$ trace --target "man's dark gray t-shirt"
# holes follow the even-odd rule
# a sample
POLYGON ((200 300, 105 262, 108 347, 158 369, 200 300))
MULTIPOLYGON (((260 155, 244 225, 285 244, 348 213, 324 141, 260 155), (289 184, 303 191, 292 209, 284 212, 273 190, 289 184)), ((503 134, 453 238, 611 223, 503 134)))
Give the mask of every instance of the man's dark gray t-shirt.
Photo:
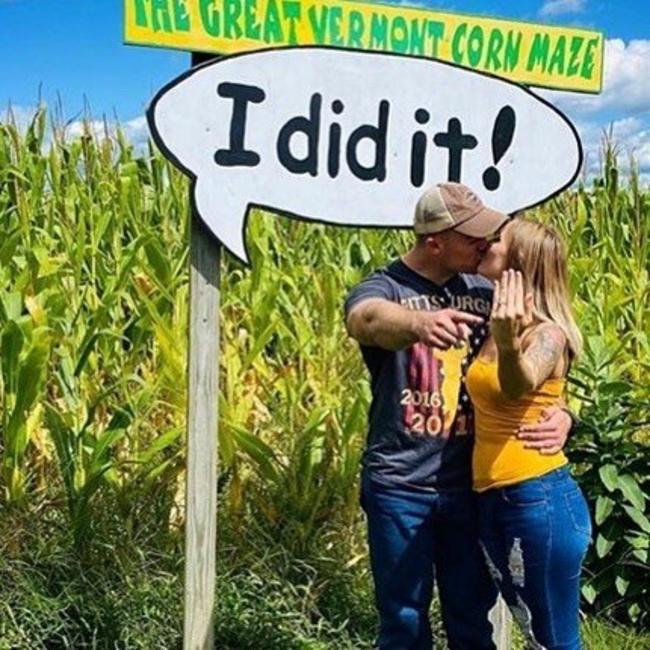
POLYGON ((371 376, 372 400, 369 415, 369 428, 367 446, 363 458, 364 471, 375 481, 392 486, 404 486, 427 490, 440 490, 471 487, 471 457, 474 433, 472 408, 465 386, 465 374, 469 364, 480 349, 488 332, 488 321, 492 297, 492 284, 479 275, 458 274, 440 286, 414 271, 398 259, 385 268, 374 272, 351 290, 345 302, 345 316, 358 303, 369 298, 381 298, 396 302, 410 309, 437 310, 449 307, 484 317, 485 323, 471 327, 472 333, 468 345, 443 351, 418 343, 404 350, 392 351, 377 347, 360 345, 363 358, 371 376))

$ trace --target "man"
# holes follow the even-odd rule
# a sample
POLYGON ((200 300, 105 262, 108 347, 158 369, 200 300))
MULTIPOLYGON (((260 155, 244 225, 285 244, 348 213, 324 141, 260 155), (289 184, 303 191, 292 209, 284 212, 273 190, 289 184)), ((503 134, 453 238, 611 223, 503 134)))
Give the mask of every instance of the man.
MULTIPOLYGON (((384 650, 431 649, 432 638, 428 617, 435 575, 440 597, 443 622, 451 650, 477 650, 495 648, 488 614, 496 602, 496 592, 488 574, 478 542, 475 498, 471 488, 471 456, 473 440, 473 412, 464 384, 465 371, 487 335, 492 295, 491 283, 474 274, 491 241, 509 217, 486 207, 468 187, 457 183, 441 183, 427 190, 417 203, 414 221, 416 244, 400 259, 374 273, 352 289, 345 302, 346 324, 349 334, 360 343, 362 355, 370 373, 373 398, 369 415, 368 443, 363 459, 361 502, 367 515, 370 556, 380 620, 379 649, 384 650)), ((563 447, 572 419, 557 408, 531 433, 530 445, 548 451, 563 447)))

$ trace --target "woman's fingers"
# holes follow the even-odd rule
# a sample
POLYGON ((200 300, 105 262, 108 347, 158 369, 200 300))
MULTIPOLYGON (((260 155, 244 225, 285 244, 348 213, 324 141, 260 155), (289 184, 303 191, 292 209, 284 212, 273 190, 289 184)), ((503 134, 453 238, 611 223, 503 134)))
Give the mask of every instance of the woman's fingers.
POLYGON ((490 316, 491 319, 495 317, 498 308, 499 302, 500 288, 500 284, 498 280, 495 280, 494 285, 494 289, 492 306, 490 316))
POLYGON ((504 271, 501 278, 499 300, 497 307, 497 311, 496 316, 499 318, 505 318, 506 314, 508 292, 509 290, 509 281, 508 272, 504 271))
POLYGON ((516 280, 515 284, 516 288, 515 297, 515 312, 518 317, 523 317, 525 313, 524 302, 523 276, 521 272, 517 270, 516 275, 516 280))
POLYGON ((516 290, 516 275, 514 269, 508 269, 508 289, 506 311, 507 316, 511 319, 514 319, 516 316, 515 308, 516 290))

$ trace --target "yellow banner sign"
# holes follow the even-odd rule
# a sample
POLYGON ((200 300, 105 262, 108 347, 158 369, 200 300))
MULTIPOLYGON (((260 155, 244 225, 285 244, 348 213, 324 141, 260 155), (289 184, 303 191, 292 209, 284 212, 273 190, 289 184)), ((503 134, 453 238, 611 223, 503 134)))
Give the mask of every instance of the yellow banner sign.
POLYGON ((601 92, 604 37, 597 31, 433 11, 402 6, 334 0, 125 0, 125 41, 129 43, 225 54, 276 47, 311 45, 390 52, 438 59, 529 85, 593 93, 601 92))

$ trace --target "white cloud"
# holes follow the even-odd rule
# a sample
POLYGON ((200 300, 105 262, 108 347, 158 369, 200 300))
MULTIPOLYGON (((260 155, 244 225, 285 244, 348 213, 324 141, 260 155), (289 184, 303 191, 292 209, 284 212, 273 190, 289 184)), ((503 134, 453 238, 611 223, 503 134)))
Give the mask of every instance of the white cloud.
POLYGON ((5 123, 10 122, 15 123, 19 130, 19 131, 24 132, 32 121, 37 110, 37 106, 30 106, 10 105, 0 111, 0 123, 5 123))
MULTIPOLYGON (((48 149, 52 141, 53 129, 62 133, 66 140, 74 140, 87 133, 100 140, 108 137, 112 139, 116 137, 118 121, 104 119, 100 120, 82 119, 73 120, 66 123, 55 117, 53 126, 53 112, 43 105, 47 112, 48 121, 43 146, 48 149)), ((119 123, 126 140, 134 146, 137 151, 143 151, 150 136, 146 117, 142 115, 127 121, 119 123)), ((25 106, 13 105, 0 110, 0 123, 13 122, 21 133, 25 132, 31 123, 38 108, 37 106, 25 106)))
POLYGON ((603 110, 620 110, 632 113, 650 111, 650 40, 633 40, 627 43, 620 39, 609 39, 605 44, 603 91, 600 95, 588 95, 555 91, 539 91, 559 107, 582 113, 593 113, 603 110))
POLYGON ((144 146, 150 137, 149 127, 145 116, 140 116, 125 123, 122 127, 128 140, 137 147, 144 146))
POLYGON ((547 0, 540 9, 539 14, 541 16, 553 16, 571 13, 579 13, 585 10, 586 0, 547 0))
POLYGON ((86 134, 90 134, 99 139, 104 138, 107 134, 108 125, 99 120, 78 120, 66 124, 62 129, 66 139, 76 139, 86 134))
POLYGON ((602 164, 602 149, 607 138, 612 143, 617 153, 619 169, 623 171, 623 180, 629 172, 632 159, 640 174, 640 181, 646 185, 650 184, 650 121, 646 121, 639 117, 629 117, 614 121, 607 125, 593 121, 581 122, 576 120, 575 124, 580 134, 583 145, 585 156, 583 171, 583 176, 590 179, 599 174, 602 164))
POLYGON ((603 92, 599 95, 588 95, 555 91, 538 91, 562 110, 576 125, 581 136, 585 152, 585 168, 587 176, 593 176, 600 169, 601 149, 606 133, 619 153, 619 164, 623 170, 628 171, 631 155, 640 171, 640 177, 647 185, 650 180, 650 72, 650 40, 637 40, 626 43, 620 39, 606 40, 605 50, 603 92))
MULTIPOLYGON (((118 126, 118 123, 114 121, 96 120, 78 120, 68 123, 64 128, 64 134, 67 139, 72 139, 77 138, 88 132, 98 139, 111 138, 115 138, 118 126)), ((149 137, 149 131, 147 122, 145 116, 139 116, 119 125, 124 134, 126 140, 139 149, 145 146, 149 137)))

